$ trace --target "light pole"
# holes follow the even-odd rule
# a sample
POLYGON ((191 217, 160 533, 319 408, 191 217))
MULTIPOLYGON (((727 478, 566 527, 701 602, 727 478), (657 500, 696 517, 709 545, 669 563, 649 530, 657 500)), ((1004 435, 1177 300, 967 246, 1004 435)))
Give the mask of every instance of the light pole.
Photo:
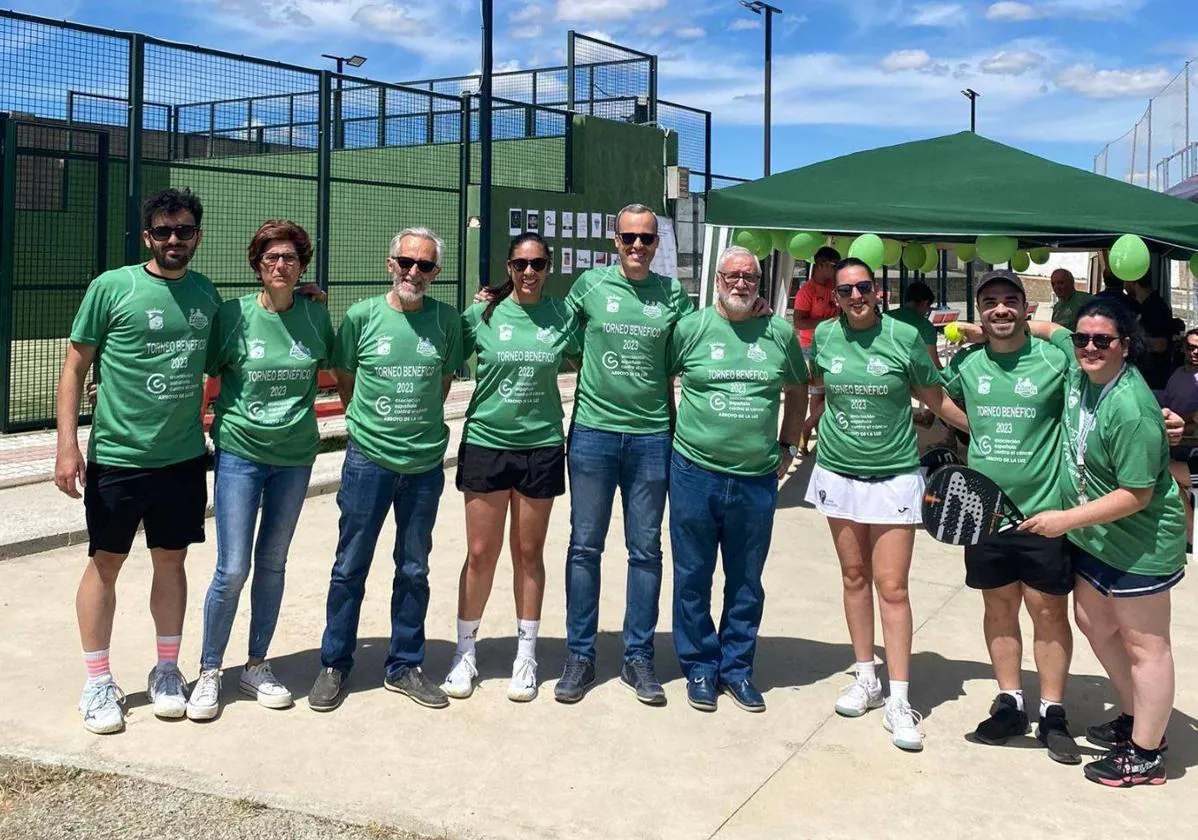
POLYGON ((764 136, 763 159, 764 175, 768 176, 771 172, 770 153, 771 129, 772 52, 772 15, 777 14, 783 14, 782 10, 759 0, 740 0, 742 6, 755 13, 764 16, 764 46, 765 56, 764 79, 764 136))
MULTIPOLYGON (((480 194, 479 209, 480 213, 479 246, 479 286, 488 286, 490 279, 492 200, 492 155, 493 127, 492 123, 493 49, 494 32, 493 17, 493 0, 481 0, 481 66, 479 90, 479 108, 480 194)), ((467 137, 463 141, 469 144, 471 138, 467 137)), ((465 283, 465 272, 461 283, 465 283)))
POLYGON ((981 95, 970 88, 961 91, 962 94, 970 100, 970 131, 976 133, 976 99, 981 95))
POLYGON ((355 68, 362 66, 368 58, 357 54, 347 57, 329 54, 322 54, 321 57, 335 61, 336 65, 337 81, 335 96, 334 115, 334 148, 344 148, 344 134, 342 118, 342 80, 341 76, 345 65, 355 68))

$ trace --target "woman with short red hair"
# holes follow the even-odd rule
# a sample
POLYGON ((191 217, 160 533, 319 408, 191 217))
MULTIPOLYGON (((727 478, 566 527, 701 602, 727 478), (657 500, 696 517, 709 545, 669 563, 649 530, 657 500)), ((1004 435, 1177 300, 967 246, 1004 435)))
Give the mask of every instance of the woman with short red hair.
POLYGON ((238 687, 268 709, 286 708, 292 704, 291 692, 276 679, 266 656, 281 606, 287 553, 306 494, 319 440, 315 411, 318 369, 328 366, 334 343, 334 333, 326 307, 294 292, 312 257, 312 243, 303 228, 288 220, 267 220, 251 240, 246 256, 262 287, 238 299, 225 302, 217 312, 208 347, 208 375, 222 377, 211 434, 216 448, 214 505, 217 537, 216 569, 205 600, 201 672, 186 708, 191 720, 212 720, 219 712, 221 668, 242 588, 253 570, 248 656, 238 687))

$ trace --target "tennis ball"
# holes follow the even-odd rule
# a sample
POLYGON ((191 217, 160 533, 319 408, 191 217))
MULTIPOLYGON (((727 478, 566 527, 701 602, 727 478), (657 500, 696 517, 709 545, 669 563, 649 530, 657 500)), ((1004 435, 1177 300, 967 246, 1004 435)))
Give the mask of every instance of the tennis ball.
POLYGON ((944 333, 946 339, 953 343, 960 343, 963 338, 959 325, 955 322, 951 322, 945 326, 944 333))

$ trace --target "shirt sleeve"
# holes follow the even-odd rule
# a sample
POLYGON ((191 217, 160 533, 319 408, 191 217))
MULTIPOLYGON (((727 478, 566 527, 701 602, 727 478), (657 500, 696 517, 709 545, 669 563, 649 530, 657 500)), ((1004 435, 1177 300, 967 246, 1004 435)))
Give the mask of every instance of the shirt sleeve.
POLYGON ((934 347, 937 343, 938 336, 935 328, 928 319, 924 318, 918 325, 918 328, 925 344, 934 347))
POLYGON ((1159 419, 1152 421, 1140 418, 1121 423, 1113 427, 1108 435, 1103 435, 1104 441, 1110 452, 1115 469, 1115 478, 1119 487, 1131 489, 1143 489, 1155 486, 1159 474, 1166 466, 1162 460, 1165 438, 1164 422, 1159 419))
POLYGON ((780 323, 776 330, 776 338, 784 353, 783 370, 784 383, 787 387, 802 384, 806 384, 809 380, 808 367, 796 334, 791 326, 781 319, 777 319, 780 323))
POLYGON ((336 336, 333 360, 333 367, 350 373, 355 373, 358 367, 358 348, 362 330, 361 314, 350 310, 345 315, 336 336))
POLYGON ((477 335, 478 320, 482 314, 472 305, 461 315, 461 333, 462 355, 464 359, 468 359, 475 354, 477 349, 475 343, 477 335))
POLYGON ((584 314, 583 301, 586 293, 585 288, 587 284, 585 273, 572 283, 570 290, 565 299, 565 304, 568 310, 573 313, 576 317, 582 318, 584 314))
POLYGON ((942 371, 942 384, 949 397, 955 401, 963 401, 965 397, 963 383, 963 379, 960 369, 961 364, 968 354, 964 353, 958 353, 953 358, 947 368, 942 371))
POLYGON ((794 303, 794 310, 797 312, 805 312, 809 314, 813 312, 813 300, 810 292, 808 289, 808 283, 812 281, 806 281, 800 288, 795 296, 794 303))
POLYGON ((1064 354, 1067 363, 1069 367, 1079 367, 1072 343, 1072 338, 1073 332, 1068 329, 1058 329, 1051 334, 1049 342, 1064 354))
POLYGON ((565 338, 562 353, 568 358, 577 359, 583 355, 583 332, 581 320, 576 314, 566 308, 566 317, 563 329, 565 338))
POLYGON ((908 347, 912 385, 916 387, 925 387, 942 384, 942 377, 932 362, 924 344, 918 337, 908 347))
POLYGON ((98 282, 94 280, 88 288, 72 325, 70 336, 72 342, 93 346, 100 346, 109 328, 111 315, 106 282, 98 282))
POLYGON ((677 377, 682 371, 681 363, 684 351, 683 349, 687 328, 685 324, 677 323, 670 332, 667 342, 666 351, 666 368, 668 377, 677 377))
POLYGON ((463 333, 462 326, 462 318, 457 312, 450 309, 451 316, 444 328, 447 343, 442 371, 442 376, 449 376, 455 374, 462 364, 464 359, 463 333))
POLYGON ((334 350, 336 342, 336 337, 328 311, 325 306, 317 304, 316 313, 318 329, 323 345, 323 351, 321 357, 318 361, 318 368, 327 369, 331 367, 334 350))
POLYGON ((223 305, 215 314, 211 327, 209 340, 206 351, 205 372, 208 376, 220 376, 220 371, 224 366, 224 351, 229 339, 232 323, 229 313, 223 305))
POLYGON ((818 361, 818 350, 820 342, 819 330, 817 329, 812 331, 812 339, 809 351, 809 371, 810 379, 823 379, 824 372, 818 361))

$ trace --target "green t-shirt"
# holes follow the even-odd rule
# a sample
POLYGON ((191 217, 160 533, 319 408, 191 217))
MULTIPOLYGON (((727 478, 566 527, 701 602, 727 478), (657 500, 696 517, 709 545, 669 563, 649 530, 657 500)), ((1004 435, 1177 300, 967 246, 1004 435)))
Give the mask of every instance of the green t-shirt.
POLYGON ((1080 308, 1094 298, 1091 294, 1075 291, 1067 301, 1058 301, 1053 305, 1051 321, 1065 327, 1071 331, 1075 329, 1080 308))
POLYGON ((453 374, 462 363, 461 317, 453 307, 426 296, 420 310, 408 313, 392 308, 385 294, 356 303, 345 314, 337 336, 334 363, 337 369, 355 374, 354 393, 346 412, 349 437, 369 459, 385 468, 404 475, 425 472, 441 465, 448 443, 449 431, 445 423, 442 393, 442 378, 453 374))
POLYGON ((489 325, 481 319, 488 304, 480 302, 468 308, 462 318, 463 349, 466 357, 478 354, 477 381, 466 415, 465 438, 467 443, 497 449, 526 449, 557 446, 563 443, 562 421, 564 413, 557 378, 564 357, 577 358, 581 353, 581 338, 576 319, 559 299, 544 299, 536 305, 523 306, 509 295, 494 308, 489 325))
POLYGON ((278 466, 306 466, 314 463, 320 440, 314 407, 318 368, 328 368, 334 348, 334 334, 327 308, 305 297, 297 296, 291 308, 281 313, 269 312, 258 304, 258 291, 224 303, 217 312, 208 354, 208 374, 222 377, 211 434, 215 447, 252 461, 278 466))
POLYGON ((844 317, 822 323, 816 328, 812 346, 813 377, 824 379, 826 394, 825 410, 818 427, 817 463, 828 470, 847 475, 895 475, 916 470, 919 462, 911 409, 911 388, 941 384, 940 378, 916 329, 895 319, 883 318, 869 330, 854 330, 844 317))
POLYGON ((1009 353, 996 353, 986 344, 974 345, 956 355, 943 375, 947 393, 955 400, 964 402, 970 426, 968 465, 989 477, 1013 500, 1025 516, 1062 507, 1058 481, 1062 440, 1061 412, 1064 406, 1066 378, 1073 358, 1068 331, 1055 331, 1051 343, 1031 336, 1020 350, 1009 353))
POLYGON ((1130 489, 1153 488, 1151 502, 1142 510, 1111 523, 1068 531, 1068 539, 1096 558, 1117 569, 1145 575, 1168 575, 1185 565, 1185 519, 1178 488, 1168 469, 1169 448, 1160 407, 1138 370, 1129 365, 1104 397, 1101 388, 1090 383, 1082 370, 1075 366, 1069 372, 1064 420, 1066 430, 1061 485, 1066 507, 1079 502, 1080 484, 1076 459, 1082 409, 1097 412, 1085 445, 1086 500, 1098 499, 1120 487, 1130 489))
POLYGON ((618 265, 590 270, 579 276, 566 299, 566 306, 579 317, 584 329, 584 353, 575 396, 575 421, 587 427, 611 432, 637 434, 661 433, 670 430, 665 353, 671 327, 694 308, 679 281, 651 273, 645 281, 631 282, 623 276, 618 265))
POLYGON ((776 471, 782 461, 778 441, 779 408, 782 390, 808 381, 807 366, 793 327, 780 317, 754 318, 734 323, 723 317, 713 305, 683 318, 676 324, 667 353, 669 375, 681 377, 681 396, 673 443, 674 450, 705 469, 741 476, 760 476, 776 471))
POLYGON ((908 306, 900 306, 891 309, 884 313, 886 317, 891 317, 915 327, 923 341, 927 345, 935 346, 937 342, 937 334, 935 328, 928 317, 917 313, 908 306))
POLYGON ((178 280, 166 280, 150 274, 142 264, 107 271, 91 281, 71 328, 70 341, 98 348, 100 378, 88 449, 88 460, 102 465, 145 469, 166 466, 202 456, 207 451, 201 422, 202 384, 211 322, 222 300, 207 277, 191 271, 178 280))

